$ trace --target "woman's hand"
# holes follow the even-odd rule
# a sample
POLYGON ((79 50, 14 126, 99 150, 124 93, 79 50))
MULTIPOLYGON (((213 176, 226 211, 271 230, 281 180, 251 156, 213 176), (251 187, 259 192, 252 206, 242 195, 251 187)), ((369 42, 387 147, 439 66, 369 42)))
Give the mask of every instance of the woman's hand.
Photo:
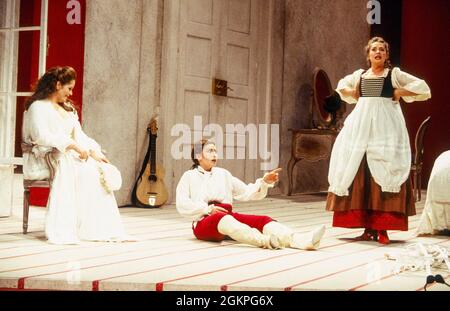
POLYGON ((278 168, 266 174, 263 179, 265 183, 272 184, 278 181, 279 180, 279 176, 278 172, 282 170, 282 168, 278 168))
POLYGON ((79 158, 82 160, 87 160, 89 156, 89 153, 88 152, 84 150, 80 150, 79 154, 79 158))
POLYGON ((397 102, 399 101, 401 97, 406 96, 415 96, 419 94, 415 93, 405 90, 406 89, 396 88, 398 89, 394 89, 393 94, 393 101, 397 102))
POLYGON ((79 154, 79 158, 82 160, 87 160, 89 156, 89 152, 83 149, 77 145, 76 144, 72 144, 66 147, 66 151, 71 150, 73 150, 79 154))
POLYGON ((108 159, 103 155, 97 155, 94 150, 93 152, 92 149, 89 154, 93 159, 99 162, 110 163, 108 159))
POLYGON ((359 86, 358 85, 355 89, 347 87, 339 90, 344 96, 349 96, 355 99, 356 100, 358 100, 360 96, 359 90, 359 86))
POLYGON ((360 88, 354 88, 356 89, 351 89, 350 92, 350 96, 352 97, 356 100, 358 100, 360 96, 359 89, 360 88))
POLYGON ((89 154, 91 157, 93 159, 98 162, 110 163, 109 162, 109 160, 102 154, 103 155, 99 155, 92 150, 91 151, 90 149, 89 154))
POLYGON ((210 212, 210 216, 211 215, 215 213, 220 212, 228 213, 228 209, 227 211, 225 208, 218 206, 213 206, 210 212))
POLYGON ((401 96, 401 89, 394 89, 393 94, 393 98, 392 98, 394 102, 398 102, 400 100, 401 96))

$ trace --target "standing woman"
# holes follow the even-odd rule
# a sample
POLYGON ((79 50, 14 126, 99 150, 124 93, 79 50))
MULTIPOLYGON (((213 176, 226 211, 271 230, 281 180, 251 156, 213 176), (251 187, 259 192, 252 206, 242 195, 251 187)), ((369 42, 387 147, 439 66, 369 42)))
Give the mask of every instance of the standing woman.
POLYGON ((41 157, 40 150, 50 147, 56 149, 54 153, 56 169, 47 205, 48 211, 46 217, 45 232, 48 242, 55 244, 77 244, 82 240, 108 241, 113 240, 125 240, 125 233, 114 195, 107 183, 106 175, 114 177, 115 183, 121 183, 119 171, 112 175, 108 175, 111 169, 115 169, 101 151, 99 144, 85 134, 81 128, 76 111, 69 99, 75 86, 76 76, 75 70, 70 67, 55 67, 50 69, 38 80, 35 92, 27 101, 25 108, 22 134, 24 142, 32 146, 32 150, 24 160, 24 177, 35 169, 32 165, 33 161, 27 162, 28 157, 41 157))
POLYGON ((343 128, 337 137, 332 151, 328 179, 330 184, 326 210, 334 211, 333 226, 351 228, 365 228, 364 233, 356 239, 361 240, 377 240, 382 244, 388 244, 390 241, 386 230, 408 230, 408 216, 416 215, 409 176, 411 164, 411 154, 408 133, 399 102, 400 97, 407 103, 426 100, 431 97, 431 92, 426 82, 402 71, 396 67, 392 69, 389 60, 389 45, 382 37, 372 37, 365 48, 367 61, 369 66, 367 70, 360 69, 340 80, 336 90, 343 100, 356 106, 346 119, 343 128))

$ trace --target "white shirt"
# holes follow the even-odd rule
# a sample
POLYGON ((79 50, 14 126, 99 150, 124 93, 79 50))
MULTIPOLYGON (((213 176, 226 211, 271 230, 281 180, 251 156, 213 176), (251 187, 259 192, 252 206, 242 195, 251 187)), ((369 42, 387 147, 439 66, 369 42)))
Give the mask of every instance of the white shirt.
POLYGON ((234 199, 243 201, 263 199, 267 194, 268 188, 274 187, 274 184, 268 184, 261 178, 257 179, 255 183, 246 184, 234 176, 227 170, 222 168, 214 167, 210 171, 206 171, 199 166, 198 168, 186 171, 181 178, 177 186, 176 193, 176 208, 181 215, 188 217, 195 221, 210 213, 213 206, 207 203, 211 201, 217 201, 223 203, 232 204, 234 199))
MULTIPOLYGON (((424 80, 402 71, 397 66, 391 69, 391 81, 394 89, 401 88, 417 94, 418 95, 402 96, 402 98, 405 102, 410 103, 416 101, 423 101, 431 98, 431 92, 429 87, 424 80)), ((363 69, 359 69, 341 79, 338 83, 336 90, 339 94, 342 100, 350 104, 356 104, 357 100, 351 96, 345 96, 339 91, 345 88, 354 88, 358 85, 361 76, 364 71, 363 69)), ((364 77, 375 77, 370 68, 364 73, 364 77)), ((382 77, 386 77, 389 72, 389 68, 385 68, 382 77)))

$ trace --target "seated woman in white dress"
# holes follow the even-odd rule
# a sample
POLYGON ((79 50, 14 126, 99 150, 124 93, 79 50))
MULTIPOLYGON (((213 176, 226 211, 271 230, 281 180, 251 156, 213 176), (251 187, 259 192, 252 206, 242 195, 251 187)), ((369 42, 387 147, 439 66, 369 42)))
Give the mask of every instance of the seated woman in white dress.
POLYGON ((425 205, 417 232, 420 234, 432 234, 449 233, 450 227, 450 150, 449 150, 442 153, 436 160, 432 169, 428 184, 426 200, 425 205))
MULTIPOLYGON (((32 152, 24 158, 24 178, 29 178, 35 168, 31 163, 39 162, 40 150, 47 148, 54 148, 54 154, 56 169, 47 205, 48 210, 46 217, 45 232, 48 242, 55 244, 77 244, 82 240, 101 241, 124 240, 126 236, 113 192, 105 177, 107 172, 115 169, 101 151, 99 144, 85 134, 81 128, 76 111, 69 100, 76 82, 76 71, 70 67, 56 67, 48 70, 38 81, 35 92, 26 102, 23 123, 22 137, 24 142, 33 146, 32 152), (28 161, 30 157, 35 157, 36 161, 28 161)), ((121 182, 120 173, 116 170, 115 181, 119 188, 121 182)))
POLYGON ((215 144, 209 141, 204 140, 194 145, 191 155, 194 164, 191 170, 186 171, 181 178, 176 189, 176 208, 181 215, 188 217, 193 221, 192 228, 196 239, 210 241, 223 241, 227 236, 239 242, 263 248, 278 249, 285 247, 312 250, 318 248, 325 229, 323 225, 310 232, 301 234, 267 216, 261 215, 252 215, 237 213, 232 208, 233 199, 244 201, 263 199, 267 194, 268 188, 273 187, 278 178, 278 169, 265 174, 263 178, 257 179, 254 184, 246 184, 234 176, 225 169, 217 167, 217 154, 215 144))

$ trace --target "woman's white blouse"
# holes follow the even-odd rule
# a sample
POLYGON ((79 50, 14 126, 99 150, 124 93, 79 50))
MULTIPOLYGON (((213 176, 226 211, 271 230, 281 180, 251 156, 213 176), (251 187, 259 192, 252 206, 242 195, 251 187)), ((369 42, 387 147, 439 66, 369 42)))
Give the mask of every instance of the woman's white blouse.
POLYGON ((68 112, 66 116, 62 116, 53 106, 49 100, 39 100, 34 102, 24 114, 23 133, 23 139, 25 142, 41 146, 54 147, 58 149, 61 153, 65 153, 68 146, 76 143, 81 147, 87 150, 92 150, 101 155, 101 147, 96 141, 85 134, 80 125, 77 114, 68 112))
POLYGON ((269 184, 263 181, 263 178, 257 179, 255 183, 246 184, 231 174, 228 170, 214 166, 209 172, 199 167, 198 168, 189 170, 184 173, 179 182, 176 191, 176 208, 181 215, 188 217, 195 221, 210 213, 213 206, 208 204, 208 202, 215 201, 223 203, 232 204, 234 199, 242 201, 255 200, 263 199, 267 194, 267 189, 273 187, 273 184, 269 184))
MULTIPOLYGON (((430 89, 425 81, 405 72, 401 71, 397 66, 392 69, 391 78, 392 84, 394 88, 401 88, 406 90, 418 94, 413 96, 404 96, 402 97, 405 102, 410 103, 416 101, 423 101, 428 99, 431 97, 431 93, 430 89)), ((350 104, 358 103, 356 99, 350 96, 345 96, 339 91, 347 87, 354 88, 358 85, 361 75, 364 71, 362 68, 350 74, 341 79, 338 83, 336 90, 344 101, 350 104)), ((385 69, 382 76, 386 77, 390 69, 385 69)))

